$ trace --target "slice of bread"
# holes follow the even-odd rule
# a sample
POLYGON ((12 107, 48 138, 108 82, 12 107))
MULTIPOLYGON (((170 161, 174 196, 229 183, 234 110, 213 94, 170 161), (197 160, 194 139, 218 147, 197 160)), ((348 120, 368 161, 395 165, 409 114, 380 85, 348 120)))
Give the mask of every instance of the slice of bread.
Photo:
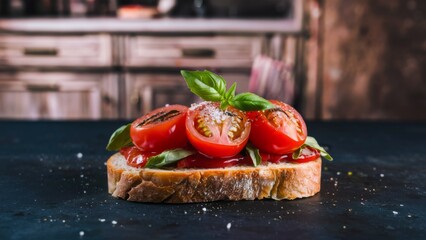
POLYGON ((321 158, 305 163, 284 163, 263 165, 255 167, 249 166, 242 166, 225 168, 205 169, 175 169, 169 170, 138 168, 128 166, 125 159, 120 153, 116 153, 107 161, 108 181, 108 190, 111 195, 130 201, 147 202, 185 203, 198 202, 206 202, 222 200, 250 200, 268 198, 278 200, 285 199, 289 200, 312 196, 320 191, 321 169, 321 158))

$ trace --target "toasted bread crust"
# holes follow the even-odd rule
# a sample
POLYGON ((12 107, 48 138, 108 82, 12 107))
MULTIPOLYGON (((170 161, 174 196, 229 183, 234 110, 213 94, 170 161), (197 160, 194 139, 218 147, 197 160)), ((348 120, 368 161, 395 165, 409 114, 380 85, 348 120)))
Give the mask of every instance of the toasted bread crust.
POLYGON ((145 202, 185 203, 198 202, 206 202, 222 200, 250 200, 268 198, 279 200, 285 199, 289 200, 312 196, 320 191, 321 169, 321 158, 305 163, 294 164, 290 163, 271 164, 264 166, 253 167, 249 166, 209 169, 185 169, 165 170, 128 167, 125 159, 120 153, 116 153, 107 161, 108 181, 108 191, 112 196, 128 200, 128 201, 145 202))

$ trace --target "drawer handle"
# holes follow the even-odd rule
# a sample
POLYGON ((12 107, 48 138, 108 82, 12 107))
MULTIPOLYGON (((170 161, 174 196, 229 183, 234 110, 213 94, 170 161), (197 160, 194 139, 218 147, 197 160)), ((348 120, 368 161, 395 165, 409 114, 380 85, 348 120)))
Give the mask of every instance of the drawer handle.
POLYGON ((215 55, 215 51, 211 49, 182 49, 182 53, 183 57, 198 58, 213 58, 215 55))
POLYGON ((35 92, 57 92, 60 90, 60 86, 57 84, 32 84, 28 83, 26 84, 26 88, 28 91, 35 92))
POLYGON ((25 48, 24 51, 24 55, 29 56, 57 56, 58 54, 58 50, 53 48, 25 48))

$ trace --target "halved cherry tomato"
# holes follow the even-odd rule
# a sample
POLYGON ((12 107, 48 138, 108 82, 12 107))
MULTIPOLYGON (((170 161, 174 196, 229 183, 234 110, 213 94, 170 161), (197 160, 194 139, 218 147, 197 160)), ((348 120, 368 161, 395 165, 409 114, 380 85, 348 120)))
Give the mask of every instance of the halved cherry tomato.
POLYGON ((252 123, 252 127, 250 135, 250 140, 255 147, 264 152, 282 155, 283 154, 290 153, 302 146, 306 139, 307 135, 307 130, 306 125, 301 115, 291 106, 279 101, 271 100, 271 102, 277 107, 272 109, 261 111, 250 112, 247 114, 252 123))
POLYGON ((262 158, 262 162, 269 162, 276 163, 283 162, 302 163, 312 161, 318 159, 320 156, 320 152, 317 150, 312 148, 306 147, 308 148, 303 148, 300 154, 300 155, 297 159, 293 159, 293 156, 292 158, 293 153, 289 153, 281 155, 272 154, 263 152, 259 152, 262 158))
POLYGON ((185 120, 188 108, 182 105, 169 105, 155 110, 147 114, 136 120, 131 124, 130 133, 131 138, 134 144, 140 149, 147 152, 161 152, 165 150, 184 147, 187 145, 187 139, 185 131, 185 120))
POLYGON ((244 112, 231 107, 224 111, 219 109, 219 103, 204 102, 190 109, 186 119, 186 130, 188 138, 192 145, 200 152, 210 157, 221 158, 232 157, 241 151, 247 143, 251 127, 247 117, 244 112))
POLYGON ((121 149, 120 152, 125 158, 129 166, 141 168, 145 166, 149 158, 153 156, 157 155, 157 153, 145 152, 141 150, 134 146, 130 146, 132 147, 126 147, 121 149))
POLYGON ((252 165, 252 161, 248 158, 239 154, 236 155, 232 157, 226 158, 210 158, 203 155, 199 153, 192 155, 185 158, 185 159, 181 160, 177 163, 177 167, 180 168, 222 168, 234 166, 239 165, 252 165))

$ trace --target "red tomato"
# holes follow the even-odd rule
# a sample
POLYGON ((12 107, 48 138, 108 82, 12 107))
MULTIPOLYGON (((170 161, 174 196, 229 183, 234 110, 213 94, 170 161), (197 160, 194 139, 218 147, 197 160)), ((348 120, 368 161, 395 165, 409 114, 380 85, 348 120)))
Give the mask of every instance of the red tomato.
POLYGON ((279 101, 271 100, 271 102, 277 107, 272 109, 261 111, 249 112, 248 115, 252 123, 252 127, 250 135, 250 140, 254 146, 255 146, 260 150, 266 152, 280 155, 292 152, 302 146, 306 139, 307 135, 307 130, 306 125, 301 115, 291 106, 279 101))
POLYGON ((267 153, 265 152, 260 152, 261 158, 262 158, 262 162, 266 162, 277 163, 282 162, 287 160, 290 154, 279 155, 267 153))
POLYGON ((293 159, 292 156, 292 154, 290 155, 288 161, 296 163, 302 163, 312 161, 317 159, 320 157, 320 153, 318 150, 311 148, 308 147, 303 149, 300 155, 297 159, 293 159))
POLYGON ((133 167, 137 167, 141 168, 145 166, 149 158, 153 156, 157 155, 157 153, 144 152, 134 146, 130 146, 132 147, 126 147, 121 149, 120 152, 125 158, 127 162, 128 165, 133 167))
POLYGON ((186 130, 188 138, 192 145, 200 152, 210 157, 221 158, 232 157, 241 151, 247 143, 251 127, 247 117, 243 112, 234 108, 230 107, 225 111, 220 110, 218 103, 204 102, 190 109, 186 119, 186 130))
POLYGON ((262 158, 262 162, 270 162, 274 163, 285 162, 302 163, 312 161, 317 159, 321 156, 318 150, 311 148, 307 147, 309 148, 304 148, 297 159, 293 159, 292 154, 293 156, 293 153, 289 153, 281 155, 272 154, 263 152, 259 152, 262 158))
POLYGON ((250 159, 239 154, 229 158, 209 158, 203 155, 198 153, 187 157, 185 159, 181 160, 177 163, 177 167, 180 168, 222 168, 234 166, 239 165, 252 165, 252 163, 250 159))
POLYGON ((159 108, 147 114, 136 120, 131 124, 130 133, 131 138, 134 144, 140 149, 147 152, 161 152, 165 150, 184 147, 187 145, 187 139, 185 131, 185 120, 188 108, 181 105, 170 105, 165 107, 159 108))

